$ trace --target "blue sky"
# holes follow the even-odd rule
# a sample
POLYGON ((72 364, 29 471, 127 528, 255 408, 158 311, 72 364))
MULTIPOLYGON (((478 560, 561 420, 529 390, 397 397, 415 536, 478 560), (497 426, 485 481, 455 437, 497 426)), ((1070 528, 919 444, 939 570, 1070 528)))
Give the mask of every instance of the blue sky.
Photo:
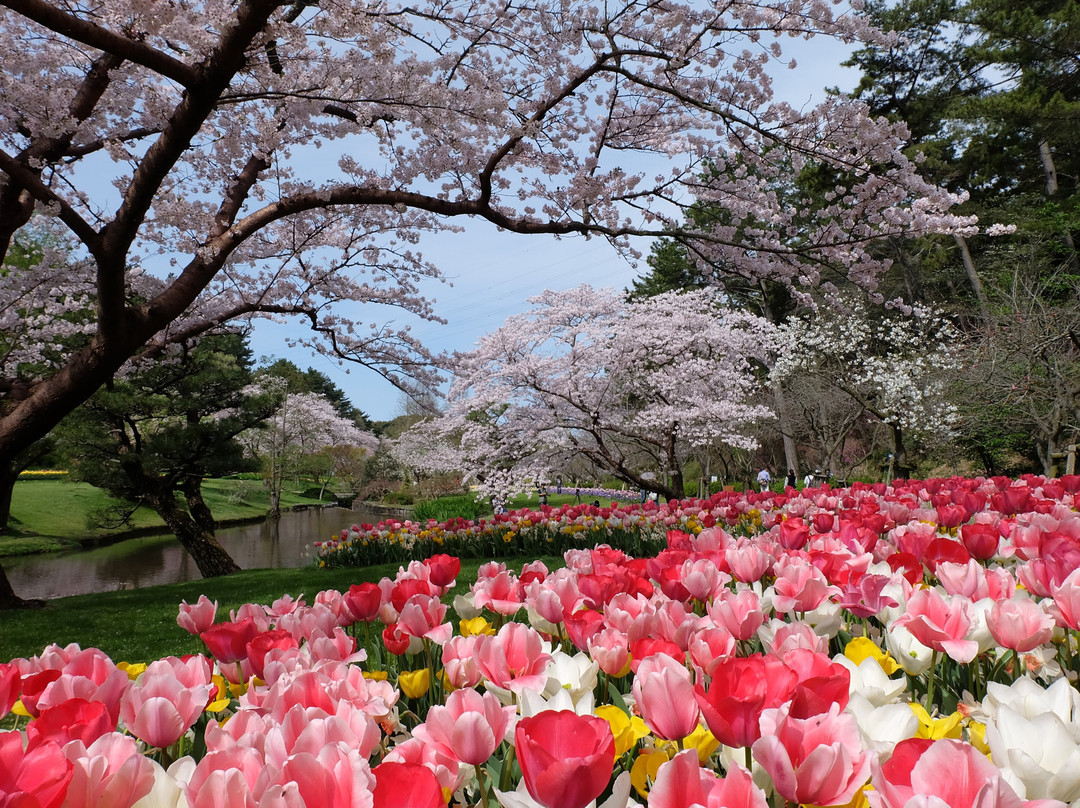
MULTIPOLYGON (((508 316, 528 309, 527 299, 546 289, 564 290, 586 282, 595 287, 625 288, 647 268, 643 260, 636 267, 615 252, 605 240, 521 235, 500 232, 485 222, 466 223, 464 232, 437 235, 421 244, 425 257, 438 266, 453 285, 433 283, 423 293, 436 301, 435 311, 448 321, 445 326, 414 320, 413 333, 433 351, 468 351, 480 336, 499 327, 508 316)), ((287 349, 284 338, 290 330, 304 327, 299 323, 289 326, 259 322, 252 342, 255 354, 289 359, 302 368, 313 367, 329 375, 357 406, 375 420, 388 420, 403 412, 401 392, 370 371, 358 367, 349 372, 326 357, 312 355, 307 349, 287 349)), ((797 107, 817 105, 824 98, 827 85, 850 91, 859 79, 856 71, 839 67, 851 50, 832 39, 819 37, 809 41, 791 40, 782 43, 785 59, 796 58, 796 70, 778 69, 774 76, 775 97, 797 107)), ((634 247, 647 256, 650 243, 642 241, 634 247)), ((395 324, 410 322, 401 314, 395 324)), ((367 320, 361 312, 356 319, 367 320)))

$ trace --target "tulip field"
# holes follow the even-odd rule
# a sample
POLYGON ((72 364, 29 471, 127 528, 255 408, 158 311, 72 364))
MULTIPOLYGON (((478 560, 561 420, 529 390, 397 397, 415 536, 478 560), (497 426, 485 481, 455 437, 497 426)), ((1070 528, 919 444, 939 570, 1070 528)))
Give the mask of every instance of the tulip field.
POLYGON ((415 524, 403 521, 356 527, 317 548, 322 565, 341 565, 410 552, 395 578, 241 607, 226 616, 206 597, 179 604, 176 629, 200 637, 206 653, 180 658, 114 661, 95 648, 48 646, 36 657, 0 664, 0 807, 69 808, 442 808, 587 808, 783 808, 823 806, 886 808, 1043 808, 1080 803, 1080 477, 954 478, 769 493, 722 492, 706 500, 520 511, 478 523, 415 524), (467 592, 447 601, 461 568, 456 554, 487 547, 545 554, 563 552, 565 566, 485 564, 467 592))

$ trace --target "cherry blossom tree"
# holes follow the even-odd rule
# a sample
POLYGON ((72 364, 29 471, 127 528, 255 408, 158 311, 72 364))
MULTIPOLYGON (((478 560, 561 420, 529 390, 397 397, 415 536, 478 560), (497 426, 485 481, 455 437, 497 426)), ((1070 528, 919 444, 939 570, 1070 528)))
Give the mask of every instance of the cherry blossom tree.
POLYGON ((594 467, 623 481, 670 498, 683 497, 683 465, 689 449, 717 443, 753 448, 752 426, 773 413, 755 399, 762 390, 753 370, 766 360, 773 327, 760 317, 720 307, 715 291, 673 292, 629 303, 615 290, 597 290, 585 285, 563 292, 547 291, 530 300, 532 311, 510 317, 498 330, 479 339, 476 351, 459 357, 446 414, 415 427, 407 443, 413 450, 408 465, 440 471, 456 466, 497 496, 528 489, 530 481, 551 479, 576 458, 588 459, 594 467))
POLYGON ((946 395, 949 376, 960 369, 962 362, 961 334, 941 314, 920 305, 911 309, 910 314, 870 307, 861 299, 848 298, 837 308, 821 308, 816 314, 793 318, 779 328, 778 355, 770 376, 781 382, 801 376, 827 383, 835 394, 842 395, 888 428, 891 438, 894 469, 899 476, 907 476, 911 469, 904 435, 947 439, 953 437, 959 414, 946 395))
MULTIPOLYGON (((0 86, 0 261, 36 212, 55 220, 77 243, 92 279, 95 314, 86 340, 67 349, 48 372, 0 378, 0 459, 6 461, 39 439, 135 355, 236 318, 300 316, 313 330, 295 341, 375 370, 404 385, 427 369, 431 358, 407 330, 342 308, 347 301, 383 305, 437 319, 418 284, 439 274, 415 246, 426 231, 451 229, 465 216, 517 233, 596 234, 630 251, 630 237, 671 232, 698 197, 732 211, 727 221, 683 232, 680 237, 726 257, 745 274, 803 287, 823 281, 823 266, 870 288, 884 266, 864 250, 863 241, 896 232, 969 232, 972 222, 948 214, 955 198, 920 179, 902 153, 904 126, 873 119, 862 104, 839 96, 809 110, 773 102, 767 67, 783 60, 780 40, 822 34, 848 40, 887 42, 855 14, 838 14, 827 0, 613 2, 531 0, 511 6, 486 0, 348 5, 302 0, 195 0, 191 3, 96 0, 74 5, 38 0, 0 0, 0 37, 5 63, 0 86), (776 193, 776 183, 813 164, 842 179, 824 204, 776 193), (167 265, 171 273, 152 294, 140 294, 130 280, 141 268, 167 265)), ((15 601, 0 575, 0 600, 15 601)))
POLYGON ((242 433, 240 439, 249 455, 261 463, 264 482, 270 494, 270 517, 280 516, 280 499, 286 479, 297 470, 303 458, 311 456, 331 447, 351 447, 363 449, 371 456, 378 449, 378 441, 375 436, 358 428, 355 423, 340 416, 329 399, 321 394, 288 392, 286 379, 266 375, 255 386, 256 390, 280 396, 281 403, 274 415, 261 426, 242 433))

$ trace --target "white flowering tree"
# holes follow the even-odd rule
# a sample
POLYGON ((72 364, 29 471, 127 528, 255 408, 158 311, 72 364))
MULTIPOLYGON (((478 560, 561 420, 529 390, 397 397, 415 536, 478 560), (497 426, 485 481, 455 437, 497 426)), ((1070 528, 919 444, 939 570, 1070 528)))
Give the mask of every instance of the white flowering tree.
MULTIPOLYGON (((972 222, 949 216, 954 197, 922 180, 901 151, 905 127, 871 117, 863 104, 838 96, 810 109, 773 102, 768 67, 786 62, 780 42, 817 35, 885 43, 887 38, 827 0, 616 2, 529 0, 517 4, 471 0, 337 4, 316 0, 193 0, 189 2, 0 0, 0 262, 36 211, 51 218, 71 236, 90 268, 95 311, 86 341, 68 346, 46 373, 0 377, 0 459, 5 462, 43 436, 135 354, 158 342, 190 338, 230 319, 299 316, 313 331, 299 341, 404 383, 425 371, 430 357, 405 328, 341 305, 358 301, 437 317, 417 285, 438 272, 416 249, 422 235, 468 217, 514 233, 595 234, 629 250, 629 238, 672 231, 698 197, 732 211, 724 223, 689 229, 682 235, 746 273, 804 287, 820 282, 822 266, 869 287, 884 265, 866 253, 865 240, 892 234, 967 230, 972 222), (839 179, 826 201, 779 198, 776 184, 815 164, 839 179), (152 259, 169 264, 171 274, 153 294, 138 294, 128 273, 152 259), (705 166, 716 166, 714 180, 702 181, 705 166)), ((0 600, 17 602, 1 574, 0 600)))
POLYGON ((355 423, 339 415, 330 400, 321 394, 289 392, 285 378, 266 375, 254 386, 258 391, 279 395, 281 404, 263 426, 241 433, 240 438, 248 455, 260 462, 264 482, 270 494, 270 517, 280 515, 280 498, 286 480, 297 472, 304 459, 331 448, 358 448, 372 456, 378 448, 378 439, 372 434, 357 427, 355 423))
MULTIPOLYGON (((956 407, 946 398, 948 376, 960 368, 962 358, 959 332, 940 314, 926 307, 914 307, 909 314, 873 308, 860 299, 846 299, 840 306, 820 308, 815 314, 793 318, 779 328, 777 358, 770 375, 781 383, 792 382, 791 390, 810 389, 814 397, 840 396, 887 427, 891 438, 894 467, 897 474, 905 477, 910 470, 905 435, 951 439, 957 420, 956 407)), ((854 426, 856 421, 849 409, 846 415, 835 415, 823 424, 823 444, 836 452, 843 441, 834 434, 838 421, 854 426)))
POLYGON ((586 459, 595 468, 625 482, 673 499, 683 497, 683 466, 689 449, 716 444, 752 448, 754 424, 773 415, 759 400, 760 384, 754 371, 767 359, 773 328, 761 318, 720 307, 714 292, 668 293, 632 303, 613 290, 597 290, 585 285, 565 292, 547 291, 530 300, 534 309, 508 318, 501 328, 479 339, 476 350, 458 358, 448 409, 441 417, 416 426, 399 447, 399 455, 412 466, 442 471, 455 466, 499 496, 526 489, 530 480, 549 480, 577 458, 586 459))

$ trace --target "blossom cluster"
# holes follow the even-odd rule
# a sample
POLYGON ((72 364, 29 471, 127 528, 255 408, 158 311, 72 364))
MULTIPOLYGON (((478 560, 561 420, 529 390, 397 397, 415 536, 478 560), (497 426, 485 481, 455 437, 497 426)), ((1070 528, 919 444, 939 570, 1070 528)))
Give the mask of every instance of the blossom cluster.
POLYGON ((694 530, 670 529, 662 550, 637 557, 604 545, 567 551, 558 570, 533 561, 517 572, 496 561, 483 565, 468 591, 445 603, 460 571, 460 561, 444 554, 403 566, 394 578, 318 594, 311 605, 287 596, 268 606, 247 604, 221 622, 210 600, 181 605, 178 623, 205 643, 209 655, 158 660, 146 666, 116 665, 97 649, 48 647, 40 656, 0 666, 0 711, 31 718, 14 732, 0 733, 0 804, 155 806, 453 806, 653 808, 815 806, 1055 808, 1080 801, 1080 555, 1079 477, 936 480, 753 496, 758 524, 736 536, 722 520, 706 526, 702 506, 694 530))

